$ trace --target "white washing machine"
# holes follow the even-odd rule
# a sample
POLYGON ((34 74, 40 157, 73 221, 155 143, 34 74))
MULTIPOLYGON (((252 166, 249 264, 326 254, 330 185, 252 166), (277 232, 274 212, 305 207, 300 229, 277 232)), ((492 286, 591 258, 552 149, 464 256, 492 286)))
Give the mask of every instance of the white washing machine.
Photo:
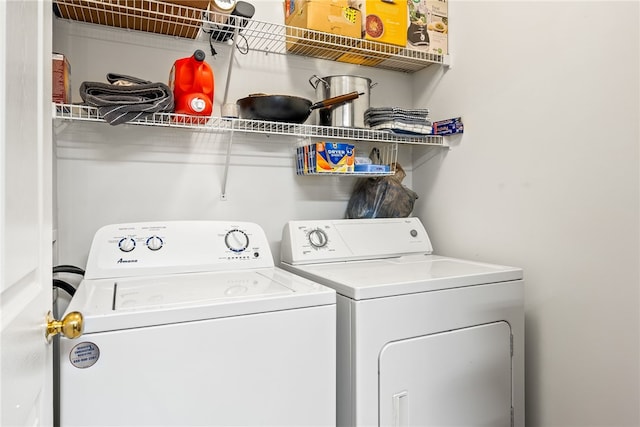
POLYGON ((462 260, 434 255, 427 232, 417 218, 387 219, 292 221, 284 227, 281 254, 283 268, 337 290, 338 319, 337 348, 337 425, 342 426, 474 426, 524 426, 524 339, 523 274, 522 269, 462 260))
POLYGON ((335 291, 275 267, 266 236, 260 227, 253 223, 200 221, 196 222, 162 222, 109 225, 97 231, 90 251, 85 277, 66 312, 80 311, 84 316, 84 334, 75 340, 61 338, 60 426, 316 426, 335 425, 335 390, 336 302, 335 291))

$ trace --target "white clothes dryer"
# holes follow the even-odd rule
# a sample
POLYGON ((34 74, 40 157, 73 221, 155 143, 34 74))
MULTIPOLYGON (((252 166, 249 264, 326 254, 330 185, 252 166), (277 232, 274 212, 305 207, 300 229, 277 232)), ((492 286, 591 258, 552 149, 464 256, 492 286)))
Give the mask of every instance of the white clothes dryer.
POLYGON ((335 425, 335 376, 336 314, 335 291, 276 267, 264 232, 257 224, 242 222, 205 221, 176 221, 109 225, 98 230, 91 246, 85 276, 66 312, 80 311, 84 316, 84 334, 75 340, 62 338, 60 342, 60 423, 62 427, 77 426, 300 426, 335 425))
POLYGON ((283 230, 281 256, 283 268, 337 290, 338 319, 337 346, 337 425, 342 426, 490 426, 495 427, 524 426, 524 340, 523 273, 521 269, 433 255, 427 232, 418 218, 290 221, 283 230))

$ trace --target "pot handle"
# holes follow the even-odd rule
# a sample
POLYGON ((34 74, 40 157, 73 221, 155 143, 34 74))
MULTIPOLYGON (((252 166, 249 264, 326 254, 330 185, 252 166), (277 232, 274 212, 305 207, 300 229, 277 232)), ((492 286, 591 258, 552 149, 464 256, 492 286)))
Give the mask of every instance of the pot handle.
POLYGON ((333 106, 355 99, 364 94, 364 92, 358 93, 357 90, 349 93, 326 99, 322 101, 317 102, 311 105, 309 109, 311 110, 333 106))
POLYGON ((329 83, 325 80, 321 78, 316 75, 312 75, 309 79, 309 82, 314 89, 316 89, 319 83, 321 82, 324 84, 325 88, 329 89, 330 87, 329 83))

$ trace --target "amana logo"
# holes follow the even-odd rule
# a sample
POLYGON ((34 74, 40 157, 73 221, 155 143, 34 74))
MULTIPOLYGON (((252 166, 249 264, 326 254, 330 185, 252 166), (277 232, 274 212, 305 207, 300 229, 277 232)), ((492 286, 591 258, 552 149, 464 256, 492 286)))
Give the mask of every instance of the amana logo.
POLYGON ((129 260, 121 258, 116 262, 119 263, 135 263, 139 261, 136 259, 131 259, 129 260))

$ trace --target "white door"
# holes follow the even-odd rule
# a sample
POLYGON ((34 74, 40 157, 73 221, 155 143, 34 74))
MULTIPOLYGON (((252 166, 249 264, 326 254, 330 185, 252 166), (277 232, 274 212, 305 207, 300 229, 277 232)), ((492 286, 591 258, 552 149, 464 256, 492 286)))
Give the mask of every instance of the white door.
POLYGON ((512 390, 511 331, 509 324, 503 321, 394 342, 385 346, 379 357, 379 383, 380 426, 406 426, 437 427, 448 426, 467 426, 507 427, 511 425, 512 390))
POLYGON ((0 395, 1 401, 0 426, 44 426, 52 424, 53 403, 52 394, 52 347, 45 342, 45 315, 51 307, 51 244, 52 238, 51 185, 52 179, 51 126, 51 2, 44 0, 0 0, 0 290, 0 395))

